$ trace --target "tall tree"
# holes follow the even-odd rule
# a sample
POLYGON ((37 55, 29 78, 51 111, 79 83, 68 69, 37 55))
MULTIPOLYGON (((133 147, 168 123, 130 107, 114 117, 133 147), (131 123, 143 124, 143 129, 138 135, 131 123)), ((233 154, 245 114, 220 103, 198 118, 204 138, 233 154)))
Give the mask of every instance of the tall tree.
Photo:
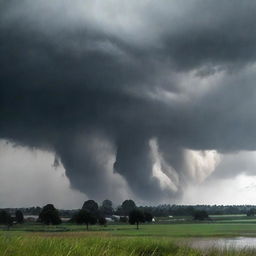
POLYGON ((10 214, 8 214, 10 213, 4 210, 1 210, 0 213, 0 224, 2 224, 10 226, 12 223, 12 219, 10 214))
POLYGON ((39 215, 39 221, 47 225, 51 224, 56 225, 61 224, 61 221, 58 210, 55 208, 53 204, 49 204, 45 205, 39 215))
POLYGON ((16 222, 20 224, 24 222, 24 218, 23 214, 21 210, 17 210, 15 213, 15 216, 16 222))
POLYGON ((92 225, 96 224, 97 222, 97 218, 90 212, 86 210, 81 209, 78 213, 74 215, 73 220, 78 224, 85 224, 87 228, 88 231, 89 228, 89 224, 92 225))
POLYGON ((132 200, 125 200, 122 204, 122 206, 121 207, 124 215, 129 215, 129 213, 135 209, 136 209, 136 205, 134 201, 132 200))
POLYGON ((129 223, 131 224, 135 224, 137 225, 137 229, 139 229, 139 223, 141 223, 145 222, 145 218, 143 212, 137 209, 132 210, 129 214, 129 223))
POLYGON ((97 202, 96 202, 93 200, 89 200, 85 201, 82 207, 82 211, 83 210, 87 211, 92 214, 96 217, 98 216, 99 207, 98 206, 97 202))
POLYGON ((105 216, 109 216, 113 215, 114 210, 113 209, 113 204, 111 200, 109 200, 107 199, 103 201, 101 206, 100 209, 101 213, 105 216))

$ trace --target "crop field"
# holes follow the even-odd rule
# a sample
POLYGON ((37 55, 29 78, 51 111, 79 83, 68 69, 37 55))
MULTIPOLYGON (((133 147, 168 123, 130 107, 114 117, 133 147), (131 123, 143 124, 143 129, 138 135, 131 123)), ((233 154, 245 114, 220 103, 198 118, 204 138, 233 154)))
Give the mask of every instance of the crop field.
POLYGON ((59 256, 85 256, 89 255, 120 256, 132 255, 137 256, 150 256, 157 255, 161 256, 170 255, 199 256, 232 255, 237 256, 256 255, 256 249, 244 248, 240 249, 230 248, 210 248, 206 250, 202 250, 189 247, 187 240, 194 238, 217 237, 221 238, 228 237, 239 237, 243 236, 256 237, 256 224, 246 222, 244 216, 239 216, 228 217, 221 216, 219 221, 213 221, 200 223, 196 222, 192 223, 152 224, 144 224, 140 225, 140 229, 136 231, 135 226, 126 224, 112 224, 105 227, 96 225, 89 227, 89 231, 83 226, 65 223, 58 226, 47 226, 33 223, 13 226, 8 230, 2 225, 0 235, 0 256, 44 256, 48 255, 59 256), (228 223, 221 223, 225 220, 228 223), (239 218, 241 222, 238 222, 239 218))

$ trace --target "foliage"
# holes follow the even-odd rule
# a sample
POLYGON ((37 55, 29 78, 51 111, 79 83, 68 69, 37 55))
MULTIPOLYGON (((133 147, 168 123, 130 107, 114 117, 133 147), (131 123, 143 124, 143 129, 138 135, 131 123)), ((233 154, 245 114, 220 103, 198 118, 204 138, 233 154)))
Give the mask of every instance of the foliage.
POLYGON ((107 199, 103 201, 101 206, 100 208, 100 212, 105 216, 109 216, 113 215, 114 211, 113 208, 113 204, 111 200, 110 200, 107 199))
MULTIPOLYGON (((176 205, 162 204, 164 205, 150 206, 142 206, 138 207, 141 211, 151 213, 154 217, 158 217, 177 216, 193 216, 194 211, 203 210, 207 211, 209 215, 220 215, 243 214, 247 214, 250 209, 256 207, 252 205, 193 205, 195 206, 187 205, 176 205)), ((32 207, 28 208, 18 208, 22 211, 24 215, 37 215, 43 210, 39 207, 32 207)), ((60 215, 64 217, 71 218, 77 210, 59 210, 60 215)), ((115 214, 119 215, 123 215, 122 208, 120 205, 115 211, 115 214)), ((4 209, 10 213, 10 214, 14 215, 17 209, 15 208, 9 208, 4 209)))
POLYGON ((47 225, 51 224, 56 225, 61 224, 61 221, 58 210, 52 204, 49 204, 45 205, 39 215, 39 222, 41 222, 47 225))
POLYGON ((134 201, 132 200, 125 200, 122 204, 121 208, 124 215, 129 215, 129 213, 135 209, 136 209, 136 205, 134 201))
POLYGON ((128 218, 125 216, 120 216, 119 222, 123 223, 127 223, 128 222, 128 218))
POLYGON ((107 221, 105 217, 100 217, 98 220, 99 224, 103 226, 105 226, 107 223, 107 221))
POLYGON ((137 229, 139 229, 139 223, 141 223, 145 222, 145 217, 142 211, 138 210, 139 209, 136 209, 132 210, 129 214, 129 223, 131 224, 135 224, 137 225, 137 229))
POLYGON ((256 213, 256 209, 255 208, 251 208, 247 213, 247 216, 251 217, 249 216, 254 216, 256 213))
POLYGON ((85 224, 87 227, 87 231, 88 229, 89 224, 92 225, 93 225, 97 223, 97 218, 90 212, 86 210, 81 209, 78 213, 74 215, 73 220, 78 224, 85 224))
POLYGON ((82 207, 82 210, 84 210, 90 213, 95 216, 98 216, 98 212, 99 208, 97 203, 93 200, 89 200, 85 201, 82 207))
POLYGON ((148 212, 144 212, 145 223, 146 222, 152 222, 153 216, 152 214, 148 212))
POLYGON ((198 210, 200 211, 195 211, 194 214, 194 220, 204 220, 209 219, 208 213, 207 212, 203 210, 198 210))
POLYGON ((15 212, 15 216, 16 222, 20 224, 24 222, 24 217, 22 211, 18 210, 15 212))
POLYGON ((12 219, 11 216, 7 211, 3 210, 1 210, 0 213, 0 224, 9 225, 13 224, 12 223, 12 219))

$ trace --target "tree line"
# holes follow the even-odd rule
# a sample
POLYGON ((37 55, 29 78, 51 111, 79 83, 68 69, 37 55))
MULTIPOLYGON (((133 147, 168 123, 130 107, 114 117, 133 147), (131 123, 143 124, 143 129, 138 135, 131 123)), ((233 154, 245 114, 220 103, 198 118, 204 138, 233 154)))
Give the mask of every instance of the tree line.
POLYGON ((78 224, 84 224, 87 226, 95 224, 106 225, 107 219, 109 217, 119 217, 119 222, 127 222, 138 225, 143 222, 151 222, 153 217, 180 216, 192 216, 198 220, 209 219, 207 215, 238 214, 247 214, 248 216, 252 216, 256 215, 256 207, 249 205, 235 205, 231 206, 219 205, 197 205, 193 206, 185 205, 170 205, 166 204, 157 206, 137 206, 133 200, 126 200, 118 207, 114 208, 111 200, 106 199, 99 205, 93 200, 86 200, 80 210, 57 210, 51 203, 43 207, 36 207, 16 209, 6 209, 0 210, 0 224, 10 225, 14 222, 19 223, 23 223, 24 219, 23 215, 38 215, 38 220, 36 221, 46 224, 52 224, 57 225, 61 223, 61 219, 60 216, 69 218, 71 222, 78 224))
MULTIPOLYGON (((176 216, 192 216, 194 211, 202 210, 206 211, 210 215, 217 215, 240 214, 247 214, 250 209, 256 208, 256 206, 252 205, 177 205, 164 204, 156 206, 138 206, 139 209, 143 211, 150 212, 153 216, 157 217, 176 216)), ((123 212, 122 203, 120 206, 114 207, 111 201, 109 200, 104 200, 100 206, 99 205, 99 210, 104 212, 109 211, 109 215, 113 214, 118 215, 125 215, 124 210, 123 212), (109 202, 110 201, 111 208, 108 206, 109 202)), ((7 208, 3 209, 14 215, 16 210, 21 210, 24 215, 37 215, 41 212, 42 208, 37 206, 38 207, 20 208, 7 208)), ((59 209, 60 215, 64 217, 71 218, 78 210, 67 210, 59 209)))
MULTIPOLYGON (((100 206, 93 200, 86 200, 81 209, 75 212, 70 218, 69 222, 79 224, 85 224, 88 230, 89 225, 93 225, 97 223, 101 225, 106 225, 107 221, 106 218, 111 217, 116 213, 114 210, 112 201, 108 200, 104 200, 100 206)), ((118 213, 120 214, 120 221, 124 222, 128 222, 131 224, 136 224, 138 230, 139 226, 139 223, 152 222, 153 215, 149 212, 142 210, 137 206, 133 200, 125 200, 122 204, 118 209, 118 213)), ((55 208, 53 204, 47 204, 40 210, 37 221, 47 225, 58 225, 62 223, 60 212, 55 208)), ((9 226, 13 224, 13 222, 22 223, 24 222, 24 218, 22 210, 16 210, 15 217, 11 217, 11 214, 6 210, 0 210, 0 224, 4 224, 9 226)))

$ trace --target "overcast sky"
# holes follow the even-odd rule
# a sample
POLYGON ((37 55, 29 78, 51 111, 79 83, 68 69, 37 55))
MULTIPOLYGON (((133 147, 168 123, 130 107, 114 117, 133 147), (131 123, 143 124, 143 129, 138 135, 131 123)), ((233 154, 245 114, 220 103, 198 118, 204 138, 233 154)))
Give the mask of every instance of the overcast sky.
POLYGON ((245 204, 256 204, 254 197, 256 186, 256 117, 255 113, 256 105, 256 3, 252 1, 228 0, 219 1, 197 0, 186 1, 122 0, 55 0, 0 0, 0 199, 0 207, 40 205, 50 202, 61 208, 71 208, 80 207, 83 201, 90 198, 100 201, 108 197, 117 204, 129 197, 142 204, 174 203, 245 204))

